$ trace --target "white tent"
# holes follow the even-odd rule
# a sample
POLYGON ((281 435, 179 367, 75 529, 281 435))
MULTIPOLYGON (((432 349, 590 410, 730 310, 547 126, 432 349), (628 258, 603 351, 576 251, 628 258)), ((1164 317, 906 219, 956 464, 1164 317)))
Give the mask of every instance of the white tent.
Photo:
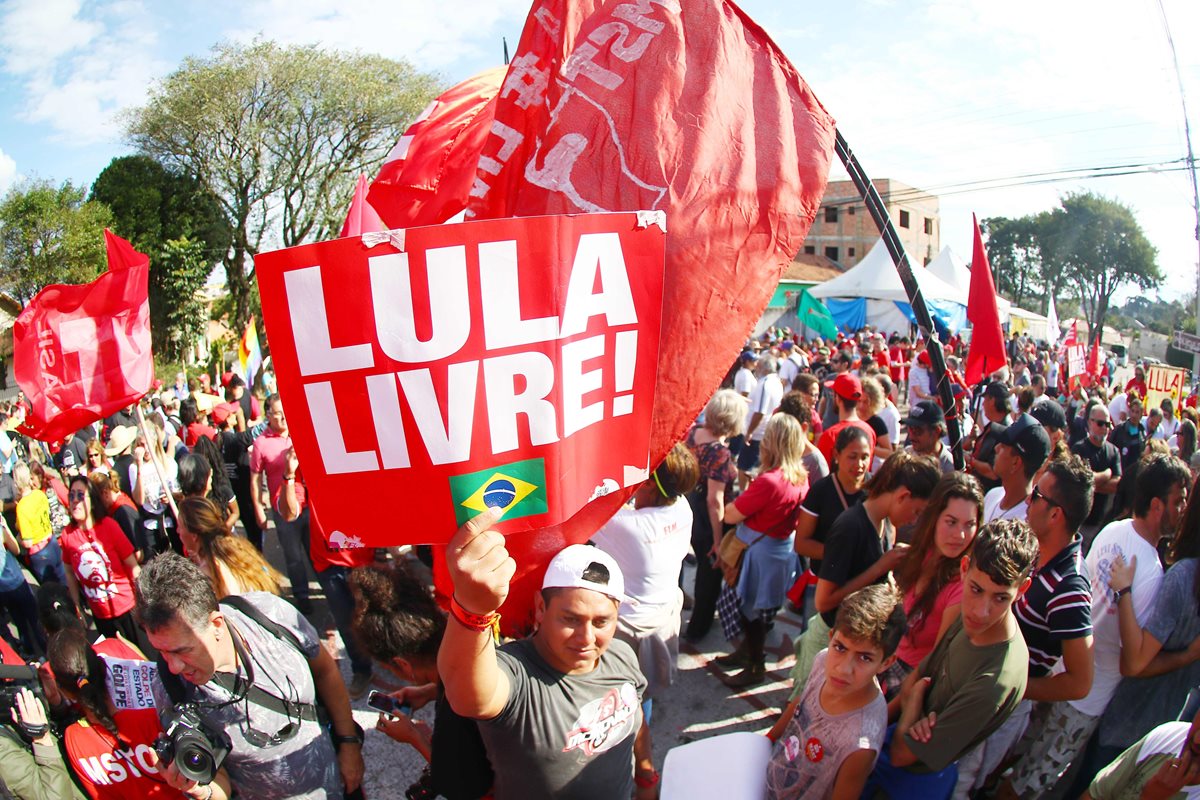
POLYGON ((1046 316, 1014 306, 1010 310, 1010 331, 1027 334, 1036 340, 1048 340, 1049 320, 1046 316))
MULTIPOLYGON (((927 267, 928 271, 962 291, 965 303, 969 295, 971 275, 970 267, 954 252, 947 245, 927 267)), ((1010 321, 1010 314, 1011 302, 998 295, 996 297, 1000 321, 1003 324, 1010 321)))
MULTIPOLYGON (((863 260, 842 275, 813 287, 809 292, 815 297, 826 301, 838 324, 853 328, 858 323, 869 324, 882 331, 906 331, 910 323, 909 299, 885 244, 880 238, 863 260), (840 300, 848 305, 858 300, 865 300, 865 316, 860 308, 854 308, 854 315, 840 318, 836 306, 840 300)), ((913 272, 931 313, 938 315, 953 331, 966 324, 965 311, 967 292, 952 285, 922 267, 914 267, 913 272)))

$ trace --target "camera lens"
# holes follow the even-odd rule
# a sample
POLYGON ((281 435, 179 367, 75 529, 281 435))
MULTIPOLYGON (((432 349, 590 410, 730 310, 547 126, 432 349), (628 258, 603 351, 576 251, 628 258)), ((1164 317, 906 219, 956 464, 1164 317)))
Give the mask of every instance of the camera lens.
POLYGON ((197 747, 192 746, 183 749, 177 758, 177 762, 181 768, 180 772, 190 777, 200 775, 210 775, 215 772, 211 756, 203 750, 197 747))

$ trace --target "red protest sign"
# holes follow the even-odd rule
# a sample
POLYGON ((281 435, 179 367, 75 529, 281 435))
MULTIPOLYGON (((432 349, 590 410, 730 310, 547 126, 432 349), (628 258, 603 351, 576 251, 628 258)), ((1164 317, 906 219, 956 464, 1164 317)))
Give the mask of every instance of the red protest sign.
POLYGON ((645 480, 657 370, 665 240, 663 228, 634 213, 496 220, 410 229, 388 239, 388 233, 307 245, 261 255, 255 259, 264 317, 289 428, 310 492, 327 532, 358 538, 367 546, 446 542, 461 522, 493 504, 506 508, 499 529, 512 533, 561 524, 594 498, 645 480), (402 521, 382 526, 374 502, 390 497, 404 509, 402 521))

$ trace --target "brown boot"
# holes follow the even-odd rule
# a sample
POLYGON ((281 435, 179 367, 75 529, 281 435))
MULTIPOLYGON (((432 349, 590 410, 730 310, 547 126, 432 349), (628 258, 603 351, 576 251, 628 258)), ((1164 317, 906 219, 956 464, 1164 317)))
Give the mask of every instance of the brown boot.
POLYGON ((766 677, 764 663, 759 662, 751 664, 735 675, 723 679, 723 681, 728 688, 739 689, 747 688, 758 685, 764 682, 766 677))
POLYGON ((744 637, 742 641, 733 652, 727 655, 718 657, 713 659, 713 663, 723 669, 734 669, 747 667, 752 663, 747 649, 747 645, 744 637))

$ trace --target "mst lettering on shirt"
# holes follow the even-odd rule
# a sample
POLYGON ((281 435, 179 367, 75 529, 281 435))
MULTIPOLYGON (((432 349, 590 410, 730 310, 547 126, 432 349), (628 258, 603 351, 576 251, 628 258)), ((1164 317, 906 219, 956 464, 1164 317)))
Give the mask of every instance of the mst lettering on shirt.
POLYGON ((633 794, 633 746, 641 721, 640 701, 647 685, 631 647, 614 638, 593 671, 582 675, 565 675, 547 664, 539 655, 531 638, 506 644, 497 653, 497 663, 509 678, 510 696, 504 709, 495 719, 479 721, 479 728, 497 776, 493 795, 499 800, 523 800, 534 797, 552 797, 558 800, 606 800, 633 794))
POLYGON ((182 794, 166 784, 160 775, 153 752, 153 742, 162 731, 156 712, 152 709, 116 711, 113 718, 126 743, 119 742, 110 731, 82 720, 70 726, 64 734, 66 753, 74 771, 91 798, 181 798, 182 794))

